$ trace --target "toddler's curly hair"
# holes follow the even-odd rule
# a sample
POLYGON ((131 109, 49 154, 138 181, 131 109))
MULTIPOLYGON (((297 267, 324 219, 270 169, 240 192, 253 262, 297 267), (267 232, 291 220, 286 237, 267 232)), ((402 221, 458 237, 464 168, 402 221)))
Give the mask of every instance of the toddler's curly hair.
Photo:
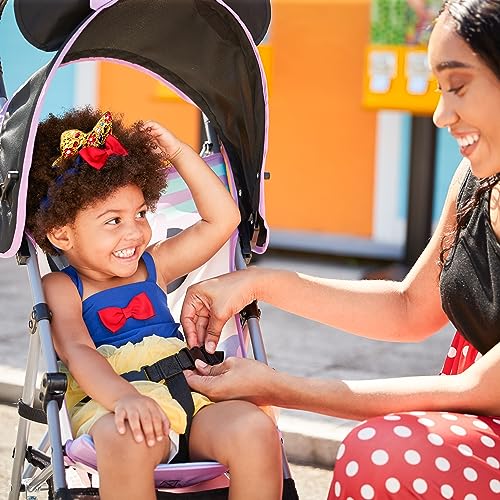
POLYGON ((104 113, 91 107, 69 110, 60 117, 50 114, 47 119, 39 124, 34 146, 33 157, 29 177, 26 227, 37 243, 46 253, 53 254, 57 253, 46 236, 51 230, 74 222, 79 211, 105 199, 120 188, 129 185, 135 185, 142 190, 148 210, 155 210, 162 189, 166 187, 167 169, 164 164, 165 156, 152 138, 143 128, 143 122, 137 122, 130 126, 126 126, 119 117, 113 117, 112 133, 127 150, 128 155, 124 156, 113 155, 108 158, 105 165, 99 170, 95 169, 78 156, 64 160, 57 166, 51 166, 60 155, 60 140, 62 132, 72 129, 90 132, 104 113))

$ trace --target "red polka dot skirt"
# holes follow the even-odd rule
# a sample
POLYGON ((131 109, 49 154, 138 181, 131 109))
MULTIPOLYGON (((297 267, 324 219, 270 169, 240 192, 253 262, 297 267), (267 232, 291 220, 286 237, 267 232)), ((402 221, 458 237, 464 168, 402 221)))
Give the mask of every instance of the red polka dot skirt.
MULTIPOLYGON (((392 414, 370 419, 351 431, 339 448, 332 482, 328 498, 345 500, 422 499, 486 500, 500 497, 500 418, 444 412, 413 411, 405 413, 392 414)), ((480 353, 457 332, 451 345, 441 373, 447 375, 461 373, 480 357, 480 353)))

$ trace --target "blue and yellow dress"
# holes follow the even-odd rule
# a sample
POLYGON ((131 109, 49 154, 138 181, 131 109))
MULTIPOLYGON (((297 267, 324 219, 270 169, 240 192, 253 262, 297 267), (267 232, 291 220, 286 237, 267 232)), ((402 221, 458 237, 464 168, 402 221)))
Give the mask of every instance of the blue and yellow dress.
MULTIPOLYGON (((175 353, 186 346, 179 328, 168 307, 166 294, 156 283, 156 269, 152 256, 146 252, 141 256, 147 270, 147 277, 145 281, 128 284, 104 290, 94 294, 82 301, 82 312, 84 321, 99 353, 106 358, 116 373, 121 374, 152 364, 159 360, 175 353)), ((68 374, 68 387, 66 398, 74 437, 88 433, 93 424, 109 411, 96 401, 82 402, 87 396, 65 367, 61 369, 68 374)), ((171 395, 166 385, 148 381, 136 381, 131 382, 140 393, 154 399, 166 414, 170 422, 171 430, 178 434, 185 433, 187 420, 185 412, 181 406, 171 395)), ((83 284, 76 270, 69 266, 61 271, 69 276, 77 288, 79 294, 83 299, 83 284)), ((198 393, 193 392, 194 412, 211 403, 209 399, 198 393)))

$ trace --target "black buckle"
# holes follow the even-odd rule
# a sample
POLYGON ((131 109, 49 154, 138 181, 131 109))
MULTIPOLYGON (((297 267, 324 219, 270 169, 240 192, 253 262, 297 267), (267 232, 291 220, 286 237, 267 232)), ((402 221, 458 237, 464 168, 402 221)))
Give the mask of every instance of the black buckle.
POLYGON ((216 351, 212 354, 207 352, 204 346, 198 347, 197 346, 190 349, 190 354, 193 359, 193 370, 194 368, 194 362, 197 358, 210 365, 221 364, 224 360, 224 351, 216 351))
POLYGON ((143 370, 149 380, 154 382, 165 381, 182 373, 183 369, 185 369, 181 363, 181 360, 185 361, 185 357, 179 356, 179 353, 160 360, 148 366, 143 366, 141 370, 143 370))
POLYGON ((159 363, 157 361, 155 364, 143 366, 141 369, 141 372, 144 372, 148 380, 154 382, 160 382, 161 380, 165 380, 168 378, 163 374, 163 370, 159 367, 159 363))
POLYGON ((175 356, 176 356, 180 366, 181 366, 182 370, 190 370, 194 369, 194 362, 196 358, 193 355, 192 351, 189 348, 185 347, 179 351, 175 356))
POLYGON ((175 354, 162 359, 150 365, 146 365, 135 371, 131 371, 121 375, 124 378, 129 382, 136 381, 146 380, 154 382, 166 381, 180 374, 185 370, 195 370, 195 360, 199 359, 208 364, 213 365, 221 363, 224 359, 224 354, 221 350, 211 354, 206 351, 204 347, 196 347, 190 348, 184 347, 175 354))

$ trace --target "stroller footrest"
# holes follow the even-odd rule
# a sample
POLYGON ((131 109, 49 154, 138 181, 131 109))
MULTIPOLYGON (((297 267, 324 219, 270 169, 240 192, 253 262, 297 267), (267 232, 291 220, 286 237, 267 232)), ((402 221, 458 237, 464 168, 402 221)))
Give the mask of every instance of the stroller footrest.
MULTIPOLYGON (((159 464, 156 468, 154 473, 156 488, 179 488, 192 485, 218 477, 227 472, 228 468, 217 462, 193 462, 189 463, 159 464)), ((90 474, 95 474, 97 470, 97 459, 94 444, 91 436, 85 434, 74 440, 68 441, 65 446, 66 461, 68 465, 81 468, 90 474)))
POLYGON ((23 402, 20 398, 17 405, 18 409, 18 414, 22 417, 28 420, 39 423, 43 424, 47 424, 47 417, 45 412, 41 409, 35 408, 23 402))

